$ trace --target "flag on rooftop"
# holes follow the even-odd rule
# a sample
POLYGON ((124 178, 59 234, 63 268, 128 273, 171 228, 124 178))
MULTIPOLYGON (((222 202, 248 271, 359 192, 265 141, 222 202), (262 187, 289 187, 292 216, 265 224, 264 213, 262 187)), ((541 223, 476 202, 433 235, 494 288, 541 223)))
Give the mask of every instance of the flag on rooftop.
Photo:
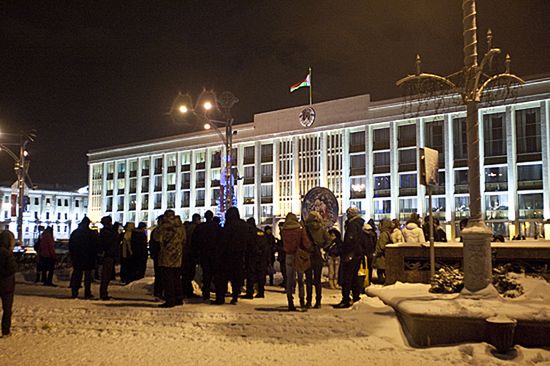
POLYGON ((308 73, 304 80, 290 86, 290 92, 292 92, 300 88, 305 87, 310 87, 311 85, 311 75, 312 74, 308 73))

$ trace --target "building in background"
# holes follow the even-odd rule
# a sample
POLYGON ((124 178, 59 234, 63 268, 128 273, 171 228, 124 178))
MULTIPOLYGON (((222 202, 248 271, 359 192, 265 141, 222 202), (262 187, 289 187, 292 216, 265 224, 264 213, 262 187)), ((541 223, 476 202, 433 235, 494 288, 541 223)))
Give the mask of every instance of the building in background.
MULTIPOLYGON (((433 188, 433 206, 435 214, 446 226, 449 233, 454 237, 460 220, 469 216, 468 179, 465 109, 461 106, 428 108, 411 118, 403 113, 408 108, 401 99, 371 101, 368 94, 314 104, 316 119, 310 127, 304 127, 297 118, 303 107, 298 107, 256 114, 253 122, 235 125, 233 158, 239 178, 236 189, 238 207, 243 217, 255 217, 258 223, 271 225, 291 211, 299 215, 302 197, 312 188, 322 186, 333 191, 340 204, 340 226, 346 207, 357 206, 365 218, 398 218, 403 221, 414 211, 425 216, 428 207, 425 188, 419 184, 418 165, 419 147, 430 147, 439 151, 439 186, 433 188)), ((217 211, 221 172, 223 168, 223 148, 215 131, 200 131, 172 137, 89 151, 89 216, 96 221, 103 215, 112 215, 115 221, 151 222, 169 207, 187 220, 194 212, 202 214, 208 209, 217 211)), ((482 208, 487 222, 496 233, 508 237, 517 235, 519 229, 528 236, 540 236, 543 220, 550 219, 550 112, 550 78, 529 81, 519 89, 514 99, 480 106, 480 139, 482 208)))
MULTIPOLYGON (((48 226, 53 226, 54 239, 68 239, 72 230, 74 230, 87 212, 88 208, 88 186, 77 190, 57 185, 39 185, 40 189, 25 189, 25 199, 26 205, 23 217, 23 238, 26 245, 32 244, 42 230, 48 226)), ((17 232, 17 209, 13 206, 17 201, 16 197, 17 193, 10 185, 0 186, 0 228, 8 227, 13 233, 17 232)))

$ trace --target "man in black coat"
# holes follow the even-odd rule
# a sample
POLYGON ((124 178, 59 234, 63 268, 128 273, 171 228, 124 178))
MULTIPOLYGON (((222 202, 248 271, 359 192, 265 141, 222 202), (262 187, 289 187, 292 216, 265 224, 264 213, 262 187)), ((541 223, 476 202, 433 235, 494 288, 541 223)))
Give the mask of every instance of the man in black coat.
POLYGON ((194 231, 192 241, 192 247, 196 248, 200 265, 202 269, 202 298, 206 301, 210 299, 211 285, 214 276, 214 272, 218 265, 221 230, 219 224, 213 220, 213 212, 209 210, 204 213, 205 222, 198 225, 194 231))
POLYGON ((97 255, 97 233, 89 228, 90 222, 89 218, 85 216, 78 226, 78 228, 72 232, 69 241, 69 249, 73 270, 71 277, 70 284, 72 291, 72 298, 77 298, 79 289, 80 289, 83 275, 84 275, 85 297, 87 299, 93 298, 91 290, 92 276, 92 272, 95 268, 97 255))
POLYGON ((342 247, 342 258, 341 262, 343 267, 342 292, 342 301, 333 307, 338 308, 349 308, 352 304, 349 293, 353 291, 353 299, 356 300, 360 298, 359 288, 356 286, 358 274, 362 258, 366 255, 367 249, 367 237, 363 230, 364 221, 359 214, 358 208, 351 207, 346 211, 347 219, 345 225, 345 230, 344 241, 342 247))
POLYGON ((246 249, 250 246, 253 239, 249 225, 244 220, 240 219, 239 210, 235 207, 230 207, 225 214, 225 224, 222 230, 222 236, 221 257, 223 261, 221 265, 222 271, 222 275, 219 282, 216 283, 216 300, 213 304, 223 304, 228 282, 231 281, 232 293, 232 297, 231 304, 237 304, 238 298, 243 281, 244 259, 246 249))
POLYGON ((154 269, 154 288, 153 292, 154 296, 160 298, 163 296, 161 275, 161 271, 158 262, 161 244, 160 231, 160 226, 162 225, 163 215, 160 215, 157 219, 157 226, 152 230, 149 242, 149 252, 151 257, 153 261, 154 269))
POLYGON ((103 262, 101 278, 100 293, 100 298, 103 300, 108 300, 111 298, 108 294, 108 287, 113 275, 115 263, 119 255, 120 249, 120 238, 118 232, 113 228, 112 219, 110 216, 105 216, 100 221, 103 226, 100 231, 98 240, 99 251, 103 253, 103 262))
POLYGON ((254 285, 257 284, 258 288, 256 296, 258 298, 262 298, 264 297, 266 277, 270 258, 270 244, 267 239, 264 232, 256 227, 255 219, 252 217, 247 220, 253 239, 251 241, 246 253, 247 276, 246 287, 246 293, 245 298, 252 299, 254 296, 254 285))
POLYGON ((11 321, 15 287, 15 274, 17 267, 16 261, 13 254, 13 249, 15 242, 15 237, 9 230, 5 230, 0 233, 0 295, 3 311, 2 316, 1 327, 2 337, 10 336, 11 321))

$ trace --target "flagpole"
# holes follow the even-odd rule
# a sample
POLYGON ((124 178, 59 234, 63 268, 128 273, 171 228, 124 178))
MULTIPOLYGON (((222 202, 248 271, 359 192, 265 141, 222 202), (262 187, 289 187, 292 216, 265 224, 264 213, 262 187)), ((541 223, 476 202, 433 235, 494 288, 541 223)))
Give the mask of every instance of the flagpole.
POLYGON ((310 81, 309 90, 309 101, 310 107, 312 104, 312 89, 311 72, 311 67, 309 67, 309 77, 310 81))

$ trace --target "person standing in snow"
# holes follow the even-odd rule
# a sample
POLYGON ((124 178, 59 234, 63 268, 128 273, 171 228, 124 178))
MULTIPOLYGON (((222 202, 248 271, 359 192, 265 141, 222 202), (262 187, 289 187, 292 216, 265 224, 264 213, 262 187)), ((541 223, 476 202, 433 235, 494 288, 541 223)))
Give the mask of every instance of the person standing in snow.
POLYGON ((357 286, 358 280, 358 274, 360 267, 362 258, 366 255, 367 249, 367 237, 363 230, 363 226, 365 222, 360 216, 359 211, 356 207, 351 207, 346 210, 347 219, 345 223, 345 232, 342 250, 342 263, 343 269, 342 292, 342 301, 333 307, 338 308, 349 308, 352 304, 349 293, 353 292, 353 301, 358 301, 360 298, 359 287, 357 286))
POLYGON ((157 226, 152 230, 149 243, 149 252, 151 257, 153 261, 154 269, 154 280, 153 295, 158 298, 162 297, 162 277, 158 262, 159 253, 161 244, 160 239, 160 228, 162 221, 163 215, 160 215, 157 219, 157 226))
POLYGON ((277 251, 276 239, 273 235, 271 226, 266 225, 263 230, 268 243, 269 253, 269 261, 268 265, 267 272, 269 279, 269 285, 272 286, 274 285, 274 275, 275 271, 274 268, 275 258, 275 254, 277 251))
POLYGON ((43 284, 46 286, 55 286, 53 283, 53 276, 55 267, 56 257, 55 247, 55 243, 53 235, 53 229, 50 225, 44 231, 41 236, 40 240, 40 244, 38 253, 39 257, 39 261, 41 262, 42 278, 43 284))
POLYGON ((251 229, 251 233, 254 238, 251 242, 252 246, 247 249, 247 269, 248 273, 246 287, 246 293, 245 298, 250 299, 254 297, 254 285, 257 284, 257 291, 256 298, 263 298, 265 295, 265 286, 267 273, 267 269, 269 265, 270 257, 270 242, 268 241, 264 231, 256 227, 255 219, 252 217, 247 219, 247 222, 251 229))
POLYGON ((143 222, 140 222, 137 228, 133 231, 132 236, 132 246, 134 269, 133 268, 134 278, 136 280, 144 278, 146 270, 147 264, 148 255, 147 250, 147 235, 146 231, 147 227, 147 224, 143 222))
POLYGON ((237 304, 239 295, 243 284, 245 257, 245 251, 254 244, 252 244, 254 237, 249 225, 245 221, 241 219, 237 207, 230 207, 225 214, 225 224, 222 230, 221 237, 221 258, 223 258, 221 266, 222 276, 219 276, 219 280, 216 284, 216 300, 212 303, 218 305, 224 304, 225 300, 225 294, 227 291, 228 282, 231 282, 232 294, 231 304, 237 304))
POLYGON ((329 281, 329 285, 331 289, 336 289, 338 288, 340 268, 340 260, 342 248, 343 242, 342 244, 341 234, 339 230, 335 228, 331 228, 329 231, 329 235, 331 236, 332 242, 328 249, 327 254, 328 273, 329 281))
POLYGON ((426 242, 424 232, 420 226, 418 215, 413 213, 407 221, 406 225, 402 232, 404 239, 406 243, 418 243, 418 244, 426 242))
POLYGON ((385 218, 380 221, 380 236, 379 236, 374 255, 374 260, 373 265, 377 270, 377 278, 379 283, 383 284, 385 281, 385 251, 386 245, 392 243, 391 238, 392 224, 390 220, 385 218))
POLYGON ((127 284, 131 282, 135 279, 134 276, 133 255, 132 246, 132 234, 135 227, 134 223, 129 223, 125 224, 121 245, 121 264, 120 275, 123 283, 127 284))
POLYGON ((392 228, 391 237, 392 243, 401 243, 405 242, 405 240, 402 233, 399 219, 393 219, 392 222, 392 228))
POLYGON ((120 251, 119 242, 120 236, 113 226, 111 216, 104 216, 100 222, 103 226, 99 233, 98 242, 99 251, 103 252, 103 263, 101 276, 100 295, 100 299, 105 300, 109 300, 108 289, 109 284, 113 276, 114 268, 120 251))
POLYGON ((161 243, 159 255, 159 265, 162 275, 162 285, 164 292, 165 302, 158 307, 169 308, 183 304, 183 296, 181 274, 182 255, 183 249, 186 239, 186 233, 180 218, 173 210, 166 210, 163 216, 162 223, 160 226, 160 241, 161 243))
POLYGON ((306 282, 306 308, 312 308, 312 298, 313 286, 315 286, 316 298, 314 308, 318 310, 321 306, 322 291, 321 280, 322 271, 324 262, 322 257, 321 250, 325 250, 330 244, 332 240, 327 230, 323 225, 323 221, 321 215, 315 211, 311 211, 306 219, 305 226, 311 242, 312 243, 311 262, 311 268, 305 272, 306 282))
POLYGON ((209 210, 204 213, 205 222, 200 224, 195 228, 192 239, 195 243, 191 244, 197 249, 198 261, 202 270, 202 295, 203 301, 210 301, 211 285, 213 280, 215 268, 218 264, 220 234, 221 230, 219 224, 214 221, 214 216, 212 211, 209 210))
POLYGON ((2 337, 10 336, 12 311, 15 287, 15 274, 17 267, 16 261, 13 254, 13 250, 15 243, 15 235, 8 230, 5 230, 0 233, 0 296, 3 310, 2 314, 1 327, 2 337))
POLYGON ((78 228, 71 233, 69 241, 69 249, 73 270, 71 276, 70 285, 72 292, 71 298, 77 298, 82 281, 84 275, 85 299, 89 299, 94 298, 91 291, 92 273, 96 268, 97 252, 97 233, 89 227, 91 221, 86 215, 78 226, 78 228))
POLYGON ((304 278, 303 272, 296 271, 295 264, 295 256, 299 248, 309 251, 311 247, 311 243, 305 230, 299 222, 296 215, 290 212, 286 216, 284 224, 281 232, 281 236, 283 241, 285 254, 286 272, 286 291, 289 311, 295 311, 296 309, 293 299, 297 279, 298 285, 298 291, 300 304, 301 308, 305 309, 304 278))
POLYGON ((201 215, 196 213, 192 215, 192 221, 184 224, 186 232, 186 236, 188 239, 183 248, 182 267, 182 285, 184 297, 189 298, 195 298, 199 296, 194 293, 193 282, 196 272, 196 266, 198 263, 198 257, 197 242, 193 238, 195 230, 201 222, 201 215))
POLYGON ((374 254, 377 242, 377 236, 375 232, 374 228, 371 224, 367 223, 363 225, 363 230, 366 235, 367 239, 366 244, 366 252, 367 262, 366 264, 368 268, 368 284, 372 283, 373 263, 374 258, 374 254))

